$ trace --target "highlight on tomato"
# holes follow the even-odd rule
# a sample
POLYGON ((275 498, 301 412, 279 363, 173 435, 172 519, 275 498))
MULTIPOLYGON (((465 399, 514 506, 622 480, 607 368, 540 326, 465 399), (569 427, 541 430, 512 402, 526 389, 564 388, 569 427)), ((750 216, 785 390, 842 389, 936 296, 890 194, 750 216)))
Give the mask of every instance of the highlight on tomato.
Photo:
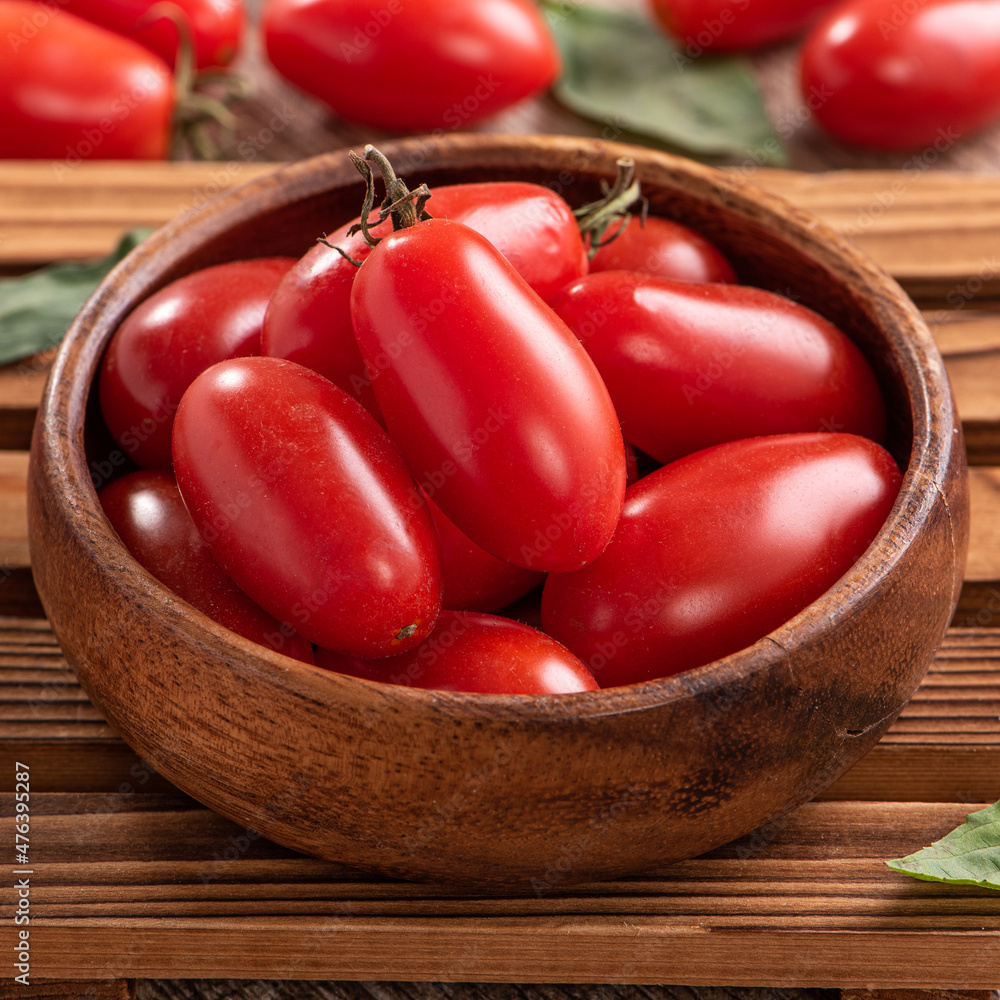
POLYGON ((171 473, 161 470, 144 470, 124 475, 101 490, 99 499, 110 522, 132 556, 153 576, 181 598, 223 626, 261 645, 307 663, 316 663, 312 646, 286 622, 280 622, 252 601, 232 580, 212 556, 186 508, 171 473))
POLYGON ((178 485, 186 505, 214 556, 242 590, 280 621, 287 621, 312 642, 359 657, 387 656, 419 644, 431 631, 440 609, 441 571, 434 526, 401 458, 382 428, 355 400, 318 374, 286 360, 249 356, 220 362, 199 375, 183 395, 173 427, 173 455, 178 485))
POLYGON ((468 612, 443 611, 433 631, 418 648, 396 656, 375 660, 349 657, 321 648, 317 652, 317 664, 327 669, 385 683, 441 690, 501 694, 562 694, 595 690, 598 686, 593 676, 575 655, 549 636, 526 625, 498 616, 468 612))
POLYGON ((577 572, 550 574, 542 593, 543 629, 570 649, 591 669, 602 688, 641 682, 701 666, 753 644, 787 621, 833 586, 865 552, 888 517, 901 485, 900 471, 886 449, 866 438, 837 433, 777 435, 720 444, 664 466, 630 487, 615 537, 598 559, 577 572))

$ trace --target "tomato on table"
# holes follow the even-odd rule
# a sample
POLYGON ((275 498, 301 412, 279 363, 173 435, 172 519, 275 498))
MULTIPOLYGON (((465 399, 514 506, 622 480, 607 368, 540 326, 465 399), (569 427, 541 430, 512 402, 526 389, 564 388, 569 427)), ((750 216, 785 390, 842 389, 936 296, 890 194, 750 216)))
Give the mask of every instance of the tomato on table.
POLYGON ((0 60, 0 157, 54 160, 53 168, 70 169, 85 159, 163 159, 168 154, 175 103, 174 82, 170 66, 139 43, 56 7, 26 0, 0 0, 0 34, 5 40, 5 54, 0 60))
POLYGON ((315 663, 312 646, 286 622, 280 622, 257 605, 237 586, 212 556, 186 508, 171 473, 161 470, 143 470, 123 476, 100 491, 99 499, 110 522, 132 556, 153 576, 181 598, 220 624, 250 640, 304 662, 315 663))
POLYGON ((624 271, 608 271, 586 276, 568 287, 553 302, 553 308, 578 336, 600 372, 614 402, 626 440, 662 463, 724 441, 767 434, 828 430, 856 433, 881 441, 885 430, 884 406, 877 380, 859 348, 827 320, 789 299, 755 287, 681 282, 624 271))
POLYGON ((440 609, 441 570, 434 529, 426 508, 392 442, 359 403, 321 376, 289 361, 250 356, 220 362, 198 376, 184 394, 173 426, 173 454, 178 485, 190 513, 217 560, 247 594, 279 620, 289 622, 304 636, 317 644, 359 656, 382 657, 415 646, 431 631, 440 609))
POLYGON ((889 516, 901 484, 899 469, 884 447, 849 433, 762 436, 718 445, 664 466, 629 488, 620 524, 611 543, 599 558, 579 571, 549 575, 542 594, 543 628, 575 653, 592 671, 602 688, 646 681, 700 666, 749 646, 783 624, 834 585, 863 554, 889 516))
POLYGON ((723 52, 744 50, 782 40, 797 34, 806 28, 822 10, 831 6, 837 0, 652 0, 653 11, 665 28, 681 42, 689 55, 700 55, 702 51, 723 52))
POLYGON ((327 669, 385 683, 432 689, 497 694, 560 694, 596 690, 598 686, 592 675, 575 655, 553 639, 533 628, 498 616, 468 612, 443 611, 435 628, 420 646, 403 654, 378 660, 365 660, 344 656, 322 648, 317 651, 317 664, 327 669))
POLYGON ((112 337, 101 365, 99 388, 101 408, 107 426, 121 447, 142 467, 169 468, 171 464, 171 436, 174 414, 183 394, 195 377, 214 363, 229 358, 260 354, 261 327, 269 298, 294 261, 290 258, 260 258, 212 266, 186 275, 153 294, 129 314, 112 337))
MULTIPOLYGON (((134 39, 166 61, 171 68, 176 65, 178 53, 178 30, 171 18, 161 11, 154 16, 148 0, 60 0, 67 10, 92 22, 134 39)), ((228 66, 238 52, 247 16, 241 0, 168 0, 174 5, 177 15, 184 17, 193 45, 196 69, 228 66)))
POLYGON ((872 147, 901 150, 927 148, 939 155, 960 137, 1000 117, 1000 0, 924 0, 911 11, 894 0, 851 0, 834 8, 811 32, 801 53, 801 84, 804 92, 823 95, 813 112, 823 128, 844 141, 872 147))
POLYGON ((531 0, 283 0, 268 0, 261 19, 267 55, 274 67, 291 82, 321 100, 344 118, 393 130, 414 131, 450 130, 493 114, 548 87, 560 72, 560 57, 543 16, 531 0))

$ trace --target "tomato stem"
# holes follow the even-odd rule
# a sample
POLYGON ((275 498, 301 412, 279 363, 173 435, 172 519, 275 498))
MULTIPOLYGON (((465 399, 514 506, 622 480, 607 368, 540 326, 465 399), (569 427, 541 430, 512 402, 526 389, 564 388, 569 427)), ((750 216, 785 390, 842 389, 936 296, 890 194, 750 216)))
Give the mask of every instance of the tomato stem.
POLYGON ((582 235, 589 248, 588 253, 592 258, 600 248, 612 242, 624 231, 633 215, 629 210, 637 201, 641 201, 641 221, 644 226, 649 203, 642 195, 640 182, 634 179, 635 167, 633 159, 622 157, 616 163, 618 173, 613 186, 602 180, 603 198, 584 205, 574 211, 582 235))
POLYGON ((348 235, 354 235, 360 231, 370 247, 376 246, 381 239, 371 235, 369 218, 374 206, 374 175, 370 163, 374 163, 378 168, 386 187, 386 195, 380 206, 377 225, 392 217, 394 231, 408 228, 431 217, 425 207, 432 193, 425 183, 411 192, 404 181, 398 177, 387 157, 369 143, 364 149, 364 157, 359 157, 354 151, 349 151, 350 158, 365 180, 366 190, 360 221, 349 229, 348 235))

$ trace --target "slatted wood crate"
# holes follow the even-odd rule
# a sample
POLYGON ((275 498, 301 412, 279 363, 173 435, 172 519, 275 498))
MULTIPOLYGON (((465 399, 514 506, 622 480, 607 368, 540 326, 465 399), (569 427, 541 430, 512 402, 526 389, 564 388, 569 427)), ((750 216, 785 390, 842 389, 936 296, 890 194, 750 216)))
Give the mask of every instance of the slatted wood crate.
MULTIPOLYGON (((170 787, 115 736, 80 690, 43 618, 31 585, 24 494, 29 433, 48 364, 41 357, 0 370, 0 752, 5 877, 0 886, 3 976, 11 969, 14 936, 14 761, 31 765, 31 987, 0 985, 0 996, 71 995, 125 996, 135 977, 337 978, 471 981, 652 983, 987 991, 1000 985, 1000 894, 917 882, 889 871, 883 863, 941 837, 972 811, 1000 794, 1000 179, 939 174, 911 177, 873 172, 805 176, 761 169, 753 179, 826 218, 879 260, 923 305, 948 362, 972 460, 973 536, 966 582, 954 625, 921 689, 877 748, 814 803, 712 854, 621 882, 561 888, 557 869, 533 896, 486 895, 451 885, 416 885, 378 878, 295 854, 215 815, 170 787)), ((12 273, 53 259, 106 253, 127 226, 159 224, 220 189, 271 168, 265 165, 83 164, 61 182, 39 165, 0 164, 0 268, 12 273)))

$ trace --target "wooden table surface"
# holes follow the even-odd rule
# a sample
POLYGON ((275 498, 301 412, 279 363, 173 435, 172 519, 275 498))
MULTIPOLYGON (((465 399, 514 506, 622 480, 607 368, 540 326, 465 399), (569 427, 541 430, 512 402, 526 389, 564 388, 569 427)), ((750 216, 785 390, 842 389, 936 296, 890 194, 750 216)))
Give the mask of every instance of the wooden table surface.
MULTIPOLYGON (((1000 174, 1000 126, 902 175, 908 157, 857 153, 823 136, 806 120, 790 131, 791 171, 774 171, 739 162, 733 168, 827 219, 896 275, 925 311, 948 363, 972 461, 973 535, 966 581, 952 630, 917 696, 876 749, 821 797, 778 823, 706 856, 634 879, 514 898, 381 880, 293 854, 221 819, 171 789, 115 737, 79 689, 43 619, 31 584, 24 497, 28 436, 48 365, 45 357, 0 369, 0 755, 5 793, 14 758, 32 764, 33 976, 102 982, 86 996, 127 996, 136 977, 141 997, 336 997, 340 1000, 455 1000, 662 998, 801 1000, 820 987, 989 991, 1000 985, 1000 895, 913 881, 886 870, 883 860, 910 852, 941 836, 981 804, 1000 799, 1000 174), (631 984, 676 983, 700 989, 631 984)), ((243 64, 258 82, 257 95, 243 107, 237 160, 215 165, 82 163, 66 176, 48 164, 0 163, 0 270, 14 272, 58 258, 103 254, 127 226, 159 224, 221 190, 275 167, 270 163, 382 137, 335 120, 279 81, 251 48, 243 64)), ((791 46, 754 57, 770 108, 778 121, 799 120, 791 46)), ((543 98, 509 111, 482 128, 595 135, 595 129, 543 98)), ((0 882, 0 949, 10 954, 12 878, 0 882)), ((12 795, 0 795, 4 842, 13 841, 12 795)), ((3 978, 0 997, 34 995, 3 978)), ((85 995, 78 988, 52 984, 47 996, 85 995)))

